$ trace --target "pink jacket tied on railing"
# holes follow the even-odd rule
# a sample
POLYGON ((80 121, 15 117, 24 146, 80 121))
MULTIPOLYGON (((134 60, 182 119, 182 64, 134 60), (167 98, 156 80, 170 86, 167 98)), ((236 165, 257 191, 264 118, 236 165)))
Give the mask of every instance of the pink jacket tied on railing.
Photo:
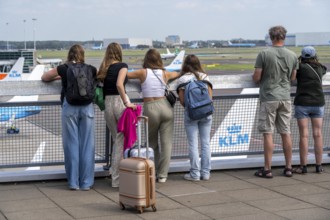
POLYGON ((138 116, 142 115, 141 114, 142 108, 140 105, 137 105, 136 111, 131 108, 126 108, 122 114, 118 122, 117 129, 118 132, 120 132, 124 133, 124 145, 123 152, 127 149, 131 148, 137 139, 136 129, 136 125, 138 121, 138 116))

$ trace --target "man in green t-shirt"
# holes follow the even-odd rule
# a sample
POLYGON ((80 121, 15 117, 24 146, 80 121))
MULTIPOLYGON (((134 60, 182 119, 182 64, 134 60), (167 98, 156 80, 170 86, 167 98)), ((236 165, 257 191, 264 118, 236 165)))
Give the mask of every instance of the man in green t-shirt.
POLYGON ((257 57, 255 65, 255 69, 253 79, 256 83, 260 83, 260 107, 258 128, 261 133, 263 133, 264 141, 264 157, 265 162, 264 167, 258 170, 255 174, 257 177, 272 178, 271 165, 274 145, 273 140, 273 134, 275 127, 280 135, 281 135, 286 165, 283 174, 288 177, 292 177, 292 144, 290 131, 291 111, 291 101, 290 94, 291 80, 295 80, 298 67, 298 60, 296 54, 284 47, 285 38, 287 30, 281 26, 276 26, 269 29, 269 35, 272 42, 272 46, 260 52, 257 57))

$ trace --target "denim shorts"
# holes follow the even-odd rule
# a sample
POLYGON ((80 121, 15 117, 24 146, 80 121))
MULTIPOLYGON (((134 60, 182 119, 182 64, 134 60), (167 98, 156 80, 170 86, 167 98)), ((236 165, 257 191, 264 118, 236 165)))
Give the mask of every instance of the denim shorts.
POLYGON ((296 105, 295 108, 295 118, 299 119, 308 118, 323 118, 324 114, 324 106, 302 106, 296 105))

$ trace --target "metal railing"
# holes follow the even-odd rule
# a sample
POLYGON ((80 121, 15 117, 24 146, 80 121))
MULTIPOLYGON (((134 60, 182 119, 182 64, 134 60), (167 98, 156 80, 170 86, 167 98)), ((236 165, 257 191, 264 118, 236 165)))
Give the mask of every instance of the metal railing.
MULTIPOLYGON (((0 103, 0 109, 16 106, 41 106, 40 113, 15 121, 16 125, 21 131, 17 134, 7 134, 5 129, 1 129, 0 138, 0 147, 1 151, 0 158, 0 168, 63 165, 64 161, 62 145, 61 128, 61 107, 59 101, 45 101, 41 102, 32 102, 18 103, 4 102, 0 103)), ((237 95, 222 95, 214 97, 214 101, 215 111, 213 115, 213 122, 211 132, 211 146, 212 156, 257 155, 263 153, 263 138, 257 129, 259 103, 258 94, 248 95, 239 94, 237 95)), ((60 82, 55 82, 47 84, 40 81, 35 81, 28 84, 27 81, 15 82, 15 88, 24 88, 24 92, 10 88, 9 87, 14 85, 12 82, 0 82, 1 89, 0 97, 6 95, 56 94, 60 94, 60 82)), ((109 156, 111 150, 109 136, 107 132, 103 113, 95 106, 95 113, 96 156, 95 154, 96 163, 102 163, 109 164, 109 156)), ((175 120, 172 159, 188 158, 188 151, 183 119, 183 108, 178 102, 175 106, 174 111, 175 120)), ((330 92, 325 92, 326 100, 323 135, 324 133, 324 150, 330 150, 329 145, 330 141, 329 130, 330 110, 329 106, 330 92)), ((292 128, 293 146, 293 150, 298 151, 299 134, 295 120, 292 116, 291 126, 292 128)), ((243 85, 247 88, 256 86, 245 76, 239 77, 235 76, 230 83, 243 85)), ((282 153, 282 144, 279 135, 275 134, 274 138, 275 148, 275 153, 282 153)), ((140 92, 139 88, 135 81, 127 85, 127 92, 140 92)), ((217 77, 213 81, 215 88, 228 88, 228 84, 221 86, 218 82, 222 80, 217 77)), ((311 151, 313 148, 313 140, 310 136, 309 145, 311 151)), ((142 100, 138 98, 131 100, 142 105, 142 100)))
MULTIPOLYGON (((61 124, 61 105, 60 101, 48 101, 46 102, 36 102, 14 103, 10 102, 0 103, 0 113, 5 109, 10 107, 39 106, 41 110, 39 114, 32 115, 21 119, 15 120, 15 126, 19 129, 18 133, 10 134, 6 133, 8 128, 1 129, 0 140, 1 138, 0 147, 1 151, 0 162, 0 168, 24 167, 37 166, 47 166, 60 165, 64 164, 64 159, 62 143, 61 124)), ((109 148, 106 141, 107 141, 106 128, 102 112, 95 108, 95 159, 96 163, 109 163, 109 148)))

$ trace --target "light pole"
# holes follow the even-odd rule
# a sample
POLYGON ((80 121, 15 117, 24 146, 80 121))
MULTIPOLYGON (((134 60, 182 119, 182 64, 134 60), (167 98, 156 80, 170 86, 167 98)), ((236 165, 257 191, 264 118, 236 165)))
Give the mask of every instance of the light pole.
POLYGON ((24 48, 26 51, 26 24, 25 26, 26 21, 24 18, 23 23, 24 21, 24 48))
POLYGON ((7 36, 8 34, 7 39, 7 50, 9 50, 9 41, 8 43, 9 38, 8 35, 9 37, 8 32, 9 34, 8 28, 9 22, 6 23, 7 27, 7 36))
POLYGON ((35 27, 35 22, 37 19, 36 18, 32 18, 33 24, 33 36, 34 46, 34 50, 36 50, 36 46, 35 35, 35 30, 36 32, 35 27))

